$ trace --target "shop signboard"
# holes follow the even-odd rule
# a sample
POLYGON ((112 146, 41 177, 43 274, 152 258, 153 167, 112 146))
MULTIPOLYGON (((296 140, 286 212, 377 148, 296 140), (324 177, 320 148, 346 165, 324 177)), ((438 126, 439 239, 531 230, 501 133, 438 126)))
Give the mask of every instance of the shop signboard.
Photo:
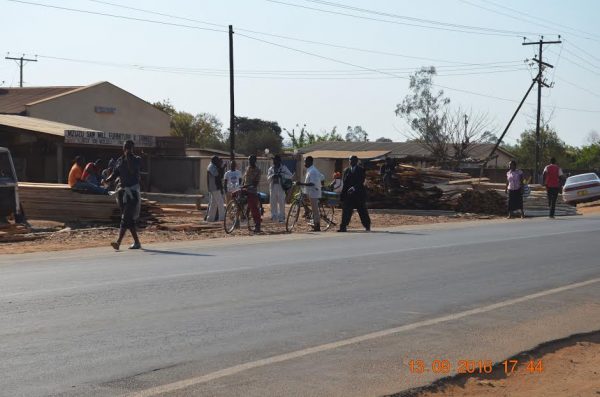
POLYGON ((64 130, 64 144, 92 145, 107 146, 122 146, 126 140, 133 140, 136 147, 145 148, 152 148, 156 147, 156 137, 152 136, 123 133, 108 132, 85 130, 64 130))

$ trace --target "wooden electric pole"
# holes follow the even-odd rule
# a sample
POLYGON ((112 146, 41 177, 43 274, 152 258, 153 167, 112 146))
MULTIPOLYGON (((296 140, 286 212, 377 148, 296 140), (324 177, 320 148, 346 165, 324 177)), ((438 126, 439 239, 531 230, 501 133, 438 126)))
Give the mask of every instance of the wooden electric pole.
POLYGON ((234 95, 234 72, 233 49, 233 30, 232 25, 229 25, 229 58, 230 80, 230 132, 229 136, 230 146, 230 159, 233 161, 235 158, 235 131, 234 127, 235 123, 234 95))
POLYGON ((550 87, 544 82, 543 75, 544 66, 551 68, 554 66, 544 62, 543 61, 543 44, 559 44, 563 42, 559 40, 555 41, 544 41, 541 35, 539 42, 524 42, 523 45, 537 45, 539 46, 537 59, 533 59, 533 61, 538 63, 538 74, 537 78, 538 90, 537 113, 536 122, 536 137, 535 156, 535 160, 534 183, 539 183, 540 173, 540 130, 541 108, 542 87, 550 87))
POLYGON ((18 58, 6 56, 5 59, 10 60, 14 60, 19 62, 20 74, 20 83, 19 87, 23 87, 23 74, 24 62, 37 62, 37 59, 29 59, 24 57, 24 55, 18 58))

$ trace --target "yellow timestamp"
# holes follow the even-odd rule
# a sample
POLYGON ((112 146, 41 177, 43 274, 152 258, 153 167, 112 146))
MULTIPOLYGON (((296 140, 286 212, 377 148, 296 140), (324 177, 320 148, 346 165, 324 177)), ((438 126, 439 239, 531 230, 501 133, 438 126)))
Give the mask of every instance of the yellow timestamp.
MULTIPOLYGON (((461 359, 454 361, 447 359, 435 359, 430 362, 419 359, 412 359, 408 361, 408 366, 410 374, 437 373, 446 374, 455 372, 459 374, 491 374, 494 370, 495 365, 492 360, 483 360, 461 359)), ((497 370, 504 371, 506 375, 519 371, 523 371, 530 374, 541 373, 544 371, 543 360, 521 360, 512 359, 506 360, 496 366, 497 370)))

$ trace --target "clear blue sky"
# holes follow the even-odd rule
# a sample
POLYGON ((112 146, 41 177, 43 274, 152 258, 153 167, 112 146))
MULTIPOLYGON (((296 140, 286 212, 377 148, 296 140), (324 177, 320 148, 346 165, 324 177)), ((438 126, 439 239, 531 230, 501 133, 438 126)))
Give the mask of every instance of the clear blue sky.
MULTIPOLYGON (((406 138, 399 132, 408 128, 394 113, 396 105, 408 92, 407 74, 422 66, 435 65, 440 67, 435 82, 443 86, 479 93, 485 96, 445 89, 453 105, 490 113, 500 130, 504 127, 529 84, 533 73, 522 61, 535 55, 537 46, 522 46, 523 35, 534 41, 543 33, 547 40, 562 35, 565 44, 545 47, 544 59, 557 67, 546 72, 548 82, 555 82, 554 88, 543 92, 544 112, 553 114, 552 124, 567 143, 581 146, 590 130, 600 131, 600 2, 592 0, 559 1, 501 0, 430 0, 418 1, 367 0, 334 1, 340 4, 394 15, 384 15, 340 8, 305 0, 281 0, 284 4, 262 0, 145 1, 107 0, 116 4, 213 23, 217 26, 121 8, 91 0, 30 0, 35 3, 158 21, 189 26, 174 26, 79 13, 4 0, 0 0, 2 18, 0 51, 13 55, 40 55, 39 62, 27 64, 24 83, 28 86, 65 85, 85 85, 100 81, 109 81, 149 101, 168 99, 181 111, 215 113, 227 127, 229 116, 228 41, 227 33, 196 29, 192 27, 225 30, 230 23, 235 29, 236 97, 236 115, 276 120, 285 129, 306 123, 315 133, 336 126, 342 133, 348 125, 361 125, 373 140, 383 136, 399 141, 406 138), (355 51, 261 35, 248 30, 371 50, 379 53, 355 51), (511 32, 500 35, 480 34, 499 32, 428 23, 404 17, 511 32), (340 61, 336 62, 250 39, 242 34, 340 61), (95 63, 162 67, 159 71, 95 63), (430 28, 432 27, 468 30, 477 34, 430 28), (86 63, 54 59, 48 57, 67 58, 94 62, 86 63), (290 4, 330 11, 326 12, 291 6, 290 4), (357 18, 330 12, 346 13, 363 17, 357 18), (514 102, 486 97, 511 98, 514 102)), ((509 132, 507 139, 511 143, 535 120, 535 90, 509 132)), ((18 67, 13 61, 1 60, 0 71, 2 86, 18 86, 18 67)))

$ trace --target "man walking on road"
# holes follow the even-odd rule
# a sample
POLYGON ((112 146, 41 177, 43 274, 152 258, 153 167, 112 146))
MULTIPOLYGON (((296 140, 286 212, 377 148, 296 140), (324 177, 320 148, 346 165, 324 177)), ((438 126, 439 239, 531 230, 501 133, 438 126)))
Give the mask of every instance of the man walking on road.
POLYGON ((207 181, 210 198, 207 221, 211 222, 223 220, 225 211, 224 207, 223 192, 223 180, 221 174, 221 159, 217 156, 213 156, 210 164, 207 169, 207 181))
POLYGON ((343 204, 342 221, 338 232, 346 232, 355 208, 360 216, 362 225, 365 227, 366 231, 370 231, 371 222, 366 205, 366 190, 364 185, 365 177, 365 169, 358 165, 358 160, 357 156, 350 156, 350 166, 344 171, 343 178, 343 186, 341 195, 341 199, 343 204))
POLYGON ((136 222, 140 215, 141 203, 140 182, 141 158, 134 153, 134 142, 128 139, 123 146, 123 154, 117 161, 112 173, 107 180, 109 183, 117 178, 121 179, 117 193, 117 200, 121 213, 121 220, 119 234, 117 240, 110 244, 115 250, 119 250, 126 231, 129 230, 135 242, 128 248, 133 249, 141 249, 141 244, 137 233, 136 222))
POLYGON ((556 164, 556 160, 554 157, 550 159, 550 164, 546 166, 543 172, 543 183, 546 187, 548 200, 549 210, 549 217, 554 219, 555 215, 555 209, 558 196, 560 192, 561 185, 563 174, 564 176, 562 169, 556 164))
POLYGON ((270 200, 271 218, 273 221, 277 221, 281 223, 285 221, 285 205, 286 193, 283 187, 284 180, 289 180, 292 178, 292 174, 288 168, 283 164, 279 155, 275 155, 273 159, 273 165, 268 169, 267 178, 270 189, 270 200))

